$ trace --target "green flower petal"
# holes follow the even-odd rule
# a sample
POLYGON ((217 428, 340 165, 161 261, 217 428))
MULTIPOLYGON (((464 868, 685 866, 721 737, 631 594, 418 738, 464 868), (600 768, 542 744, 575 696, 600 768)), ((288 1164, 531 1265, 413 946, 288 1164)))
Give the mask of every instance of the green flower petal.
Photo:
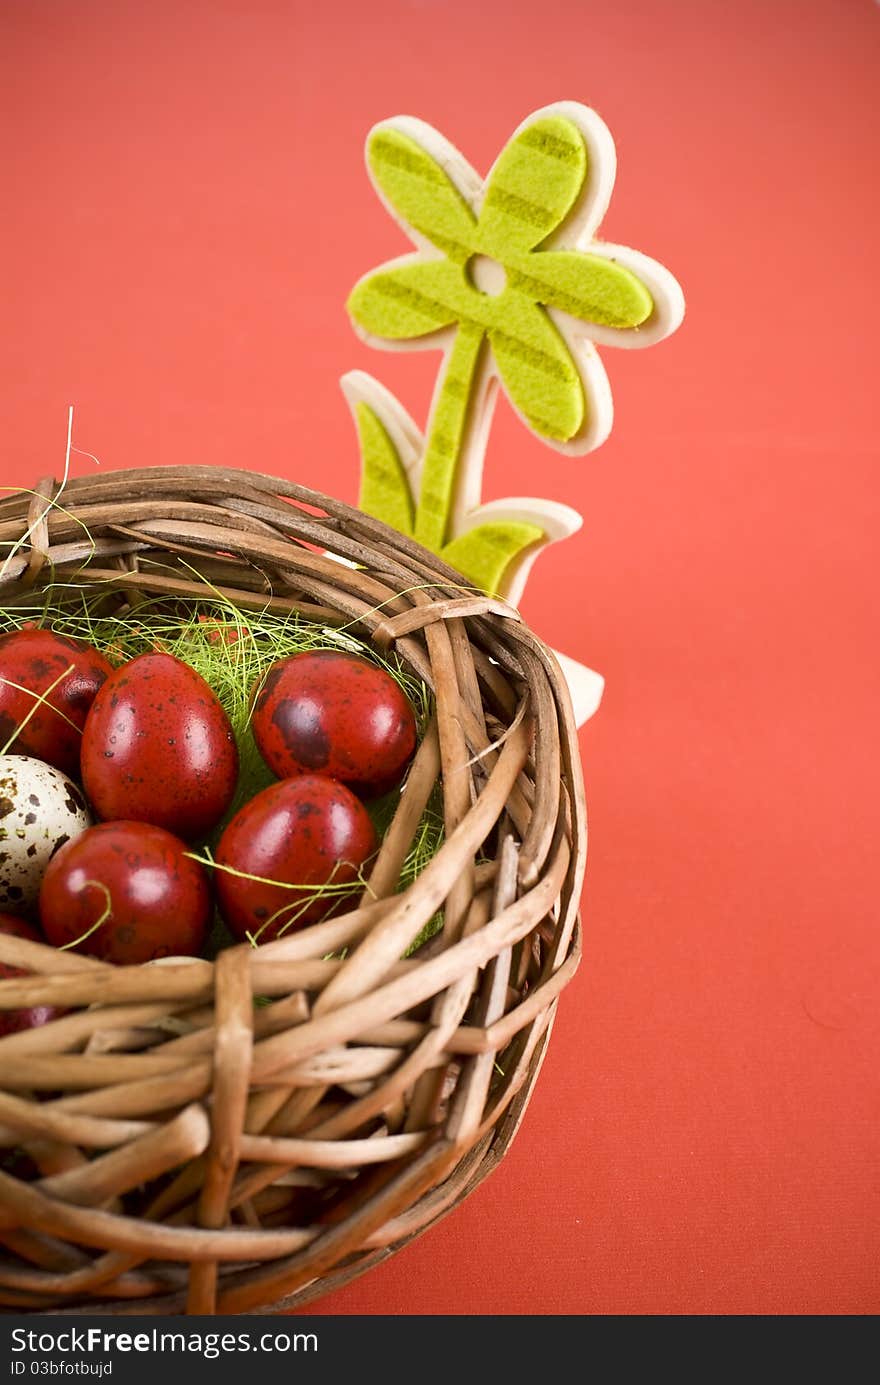
POLYGON ((353 289, 347 304, 348 311, 358 325, 372 335, 393 340, 424 337, 458 320, 462 302, 468 292, 461 267, 446 259, 433 261, 416 260, 379 270, 365 277, 353 289))
POLYGON ((509 253, 518 254, 532 249, 546 238, 565 218, 581 193, 587 170, 587 152, 583 136, 572 122, 560 116, 544 116, 528 125, 507 144, 492 171, 478 225, 479 249, 504 263, 509 253))
POLYGON ((508 282, 511 287, 545 305, 560 309, 581 320, 615 328, 631 329, 646 321, 653 309, 653 301, 647 288, 631 271, 604 257, 576 251, 540 251, 521 258, 516 268, 507 265, 508 282))
POLYGON ((579 430, 585 418, 586 407, 583 388, 579 374, 563 339, 542 309, 519 294, 504 294, 505 308, 499 319, 504 324, 490 329, 489 337, 503 384, 513 404, 539 436, 553 441, 569 441, 579 430))
POLYGON ((379 187, 400 218, 456 261, 462 263, 474 250, 476 224, 471 209, 440 165, 412 138, 393 128, 379 127, 370 138, 367 148, 368 165, 379 187))

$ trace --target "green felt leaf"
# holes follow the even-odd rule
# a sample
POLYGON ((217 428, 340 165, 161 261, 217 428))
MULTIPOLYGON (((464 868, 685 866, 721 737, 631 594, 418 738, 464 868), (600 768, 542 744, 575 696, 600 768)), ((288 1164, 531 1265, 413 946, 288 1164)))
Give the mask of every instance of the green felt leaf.
POLYGON ((390 127, 380 127, 370 138, 366 149, 369 167, 378 185, 401 219, 461 264, 474 251, 476 225, 471 209, 443 169, 430 154, 408 135, 390 127))
POLYGON ((513 521, 488 522, 470 530, 454 539, 443 548, 441 557, 477 587, 491 595, 500 591, 504 575, 511 561, 544 537, 544 531, 536 525, 513 521))
POLYGON ((377 271, 365 277, 353 289, 347 304, 348 311, 355 321, 370 334, 392 340, 416 338, 431 334, 450 325, 459 318, 467 290, 462 268, 449 259, 425 261, 413 261, 377 271))
POLYGON ((413 530, 414 509, 408 479, 392 440, 375 411, 361 400, 354 409, 362 459, 362 469, 359 508, 373 517, 383 521, 403 534, 411 535, 413 530))
POLYGON ((542 309, 520 294, 510 292, 503 294, 504 312, 498 314, 498 325, 489 330, 489 337, 503 384, 514 405, 541 437, 556 441, 568 441, 578 432, 585 418, 586 405, 582 383, 565 341, 542 309))
POLYGON ((560 309, 581 320, 617 328, 635 328, 649 317, 653 309, 653 300, 646 286, 628 269, 604 257, 576 251, 542 251, 521 257, 516 266, 508 265, 507 272, 510 287, 545 305, 560 309))
POLYGON ((478 225, 479 249, 504 263, 509 252, 520 253, 533 249, 561 224, 581 193, 587 169, 587 153, 583 136, 572 122, 560 116, 543 116, 530 123, 507 144, 492 171, 478 225))

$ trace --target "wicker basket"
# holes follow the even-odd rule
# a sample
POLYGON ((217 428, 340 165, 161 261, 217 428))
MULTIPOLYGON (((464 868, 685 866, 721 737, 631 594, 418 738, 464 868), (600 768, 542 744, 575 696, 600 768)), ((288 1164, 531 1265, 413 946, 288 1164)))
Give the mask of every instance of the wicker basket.
POLYGON ((559 996, 580 961, 578 911, 585 853, 585 814, 577 738, 565 685, 554 657, 504 602, 474 594, 434 555, 364 514, 302 487, 247 472, 187 467, 150 469, 71 481, 57 509, 53 482, 0 501, 0 541, 29 539, 8 564, 0 591, 4 608, 48 584, 100 584, 122 611, 157 593, 185 601, 204 596, 204 577, 243 609, 295 610, 324 624, 345 622, 382 652, 391 650, 434 691, 435 717, 418 750, 364 897, 346 913, 259 948, 234 946, 207 960, 122 968, 15 939, 0 938, 0 958, 39 974, 0 982, 0 1007, 58 1003, 77 1008, 54 1024, 0 1038, 0 1146, 25 1150, 40 1176, 0 1175, 0 1301, 8 1311, 240 1314, 298 1308, 379 1263, 454 1208, 495 1166, 511 1143, 538 1074, 559 996), (437 778, 442 782, 446 842, 411 886, 397 893, 399 868, 437 778), (415 954, 401 961, 422 926, 440 908, 445 928, 415 954), (146 1198, 140 1219, 130 1213, 133 1189, 146 1198))

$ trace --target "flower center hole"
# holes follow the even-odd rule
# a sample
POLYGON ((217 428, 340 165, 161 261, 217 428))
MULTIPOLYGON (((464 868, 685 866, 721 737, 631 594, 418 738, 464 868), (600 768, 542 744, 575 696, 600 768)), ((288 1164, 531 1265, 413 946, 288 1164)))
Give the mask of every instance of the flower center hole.
POLYGON ((466 262, 466 273, 470 283, 478 291, 489 296, 495 297, 501 294, 507 286, 507 278, 503 266, 492 258, 481 254, 475 254, 466 262))

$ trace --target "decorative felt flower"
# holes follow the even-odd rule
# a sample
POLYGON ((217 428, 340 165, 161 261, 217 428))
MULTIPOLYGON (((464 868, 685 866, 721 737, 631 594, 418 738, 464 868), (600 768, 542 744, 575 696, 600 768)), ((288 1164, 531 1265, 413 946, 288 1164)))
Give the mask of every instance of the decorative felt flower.
MULTIPOLYGON (((407 117, 381 123, 369 135, 366 161, 377 192, 418 249, 365 276, 353 289, 347 306, 358 330, 373 344, 394 348, 443 347, 445 357, 420 460, 396 478, 396 503, 386 473, 380 495, 402 515, 406 510, 403 482, 412 495, 411 532, 423 543, 462 564, 462 537, 480 531, 482 464, 497 381, 518 414, 538 437, 564 453, 585 453, 602 443, 612 424, 611 395, 594 344, 648 345, 671 332, 682 318, 683 299, 676 281, 659 264, 636 252, 594 240, 613 186, 616 159, 610 133, 595 112, 574 103, 561 103, 536 112, 517 129, 483 183, 461 155, 431 127, 407 117)), ((567 529, 561 506, 552 507, 557 532, 547 532, 547 501, 495 502, 491 517, 495 559, 478 564, 482 579, 492 567, 496 589, 504 562, 567 529), (496 542, 506 514, 519 531, 509 531, 506 558, 496 542)), ((398 431, 411 439, 413 424, 399 411, 398 431)))

